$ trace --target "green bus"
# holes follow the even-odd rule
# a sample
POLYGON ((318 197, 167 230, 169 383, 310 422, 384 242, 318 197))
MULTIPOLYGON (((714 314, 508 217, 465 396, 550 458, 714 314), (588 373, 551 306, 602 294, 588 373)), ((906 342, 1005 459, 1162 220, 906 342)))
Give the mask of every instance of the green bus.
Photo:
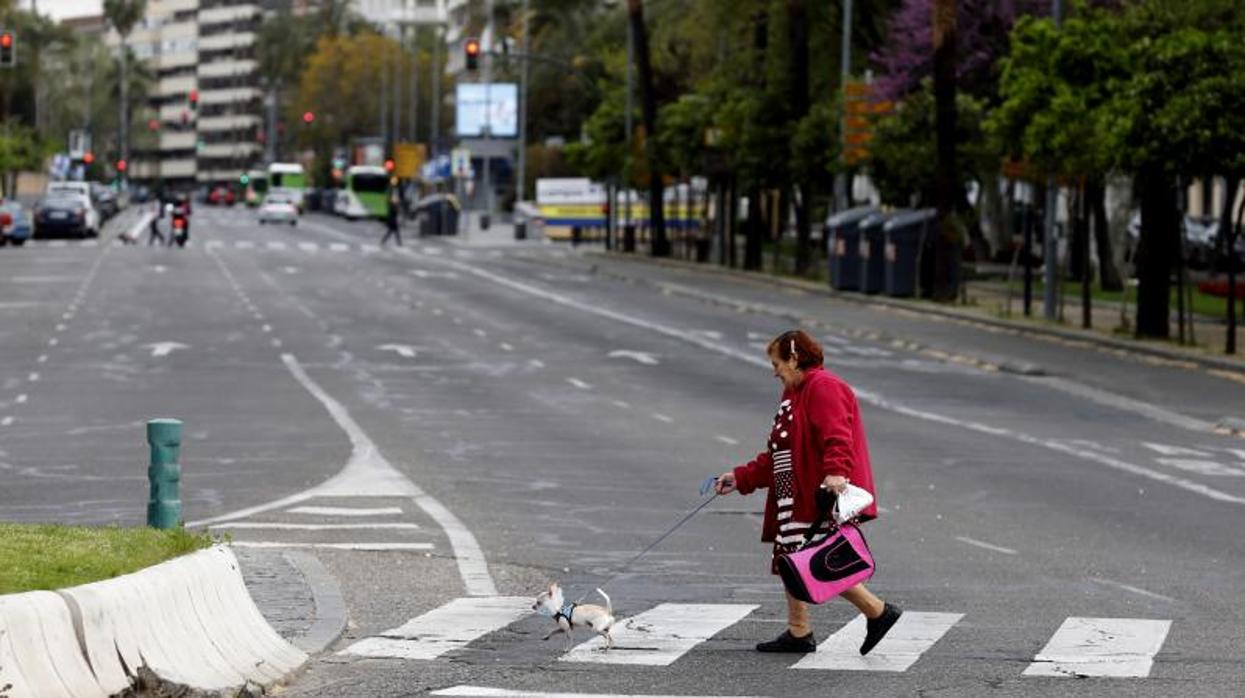
POLYGON ((297 163, 271 163, 268 168, 268 185, 274 191, 280 191, 291 197, 301 212, 304 208, 304 197, 308 182, 306 174, 302 165, 297 163))
POLYGON ((387 195, 390 185, 390 175, 384 168, 376 166, 351 166, 345 172, 345 186, 341 194, 344 200, 339 212, 348 219, 371 218, 385 218, 387 213, 387 195))

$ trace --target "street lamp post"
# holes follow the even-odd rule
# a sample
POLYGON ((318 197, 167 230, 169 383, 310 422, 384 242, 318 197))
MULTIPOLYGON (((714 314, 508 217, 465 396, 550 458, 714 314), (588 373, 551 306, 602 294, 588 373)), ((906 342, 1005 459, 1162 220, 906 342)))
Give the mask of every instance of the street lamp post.
POLYGON ((527 120, 529 61, 527 57, 530 50, 530 43, 528 35, 529 27, 529 0, 523 0, 521 7, 521 20, 522 44, 521 53, 523 57, 520 68, 520 99, 517 194, 516 201, 524 201, 526 192, 526 150, 527 142, 526 138, 527 120))
MULTIPOLYGON (((841 100, 840 121, 840 171, 836 173, 834 183, 835 210, 843 210, 847 208, 848 202, 847 182, 846 173, 843 169, 846 165, 845 151, 846 141, 846 98, 841 100)), ((840 65, 841 71, 840 92, 845 95, 851 69, 851 33, 853 0, 843 0, 843 17, 841 37, 841 52, 840 65)))
MULTIPOLYGON (((1055 320, 1057 316, 1057 268, 1058 245, 1055 236, 1056 227, 1055 221, 1058 198, 1057 181, 1049 175, 1047 179, 1044 219, 1044 238, 1043 242, 1044 266, 1044 317, 1048 320, 1055 320)), ((1061 0, 1052 0, 1052 16, 1058 28, 1061 24, 1061 0)))

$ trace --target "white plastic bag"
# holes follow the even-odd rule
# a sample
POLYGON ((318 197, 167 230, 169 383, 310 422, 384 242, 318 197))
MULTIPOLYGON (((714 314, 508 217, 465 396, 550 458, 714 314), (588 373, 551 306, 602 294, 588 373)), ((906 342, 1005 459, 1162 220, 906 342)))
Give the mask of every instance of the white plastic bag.
POLYGON ((834 521, 839 524, 843 524, 857 517, 862 511, 873 503, 874 497, 867 491, 848 482, 843 491, 837 493, 834 507, 832 514, 834 521))

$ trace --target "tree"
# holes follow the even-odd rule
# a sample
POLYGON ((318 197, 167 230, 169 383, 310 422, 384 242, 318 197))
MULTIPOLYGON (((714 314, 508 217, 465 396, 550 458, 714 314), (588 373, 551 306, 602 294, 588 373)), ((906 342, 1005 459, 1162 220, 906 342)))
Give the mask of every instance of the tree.
POLYGON ((134 26, 143 16, 146 10, 146 0, 104 0, 103 7, 105 16, 108 22, 118 33, 121 39, 119 50, 120 79, 119 120, 119 159, 129 160, 128 134, 129 130, 128 78, 127 61, 129 51, 127 43, 128 37, 134 26))
POLYGON ((664 212, 664 187, 662 179, 662 169, 658 155, 657 101, 647 33, 644 18, 643 0, 627 0, 628 12, 632 33, 634 52, 640 86, 643 118, 646 136, 645 149, 649 166, 648 181, 651 240, 651 252, 653 256, 664 257, 670 255, 670 245, 666 234, 664 212))
POLYGON ((933 295, 936 300, 953 300, 958 293, 958 267, 962 238, 955 212, 959 184, 955 149, 956 43, 957 30, 956 19, 957 0, 935 0, 933 11, 933 35, 936 159, 935 194, 938 213, 938 226, 934 244, 934 272, 933 295))

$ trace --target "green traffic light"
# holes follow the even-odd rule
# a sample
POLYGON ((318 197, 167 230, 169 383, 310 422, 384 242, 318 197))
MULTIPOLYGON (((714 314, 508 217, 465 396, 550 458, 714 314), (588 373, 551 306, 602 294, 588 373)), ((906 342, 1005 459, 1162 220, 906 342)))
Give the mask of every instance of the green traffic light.
POLYGON ((245 185, 249 184, 249 176, 245 174, 244 174, 240 176, 240 184, 245 185))

